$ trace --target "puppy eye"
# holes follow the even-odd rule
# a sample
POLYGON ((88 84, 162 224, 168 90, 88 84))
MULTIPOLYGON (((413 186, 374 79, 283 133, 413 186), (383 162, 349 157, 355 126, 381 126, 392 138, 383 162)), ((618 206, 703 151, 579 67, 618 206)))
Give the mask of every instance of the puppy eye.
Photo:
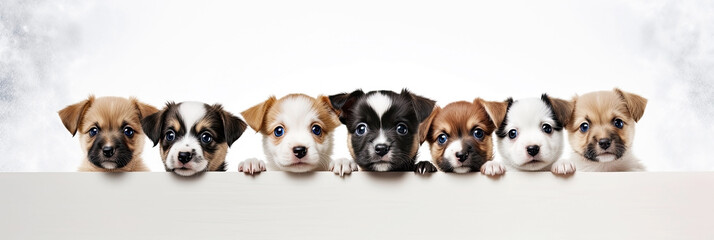
POLYGON ((317 136, 321 135, 322 130, 320 126, 316 125, 314 125, 313 124, 312 129, 313 134, 317 135, 317 136))
POLYGON ((484 138, 485 134, 483 130, 478 128, 474 130, 472 134, 475 138, 480 140, 484 138))
POLYGON ((402 123, 401 123, 397 125, 396 130, 399 135, 406 135, 408 133, 408 129, 406 125, 402 123))
POLYGON ((94 137, 98 132, 98 128, 94 127, 92 127, 89 131, 88 133, 90 137, 94 137))
POLYGON ((548 124, 543 124, 542 127, 543 132, 547 133, 548 134, 552 133, 552 126, 548 124))
POLYGON ((134 131, 130 126, 129 128, 128 126, 124 128, 124 134, 128 137, 130 138, 133 137, 134 133, 134 131))
POLYGON ((448 138, 449 137, 445 134, 440 134, 437 138, 437 140, 439 144, 443 144, 447 142, 448 138))
POLYGON ((366 123, 359 123, 356 128, 355 133, 357 136, 361 136, 365 135, 367 131, 367 127, 366 123))
POLYGON ((510 139, 514 139, 516 138, 518 134, 516 129, 511 129, 508 133, 508 135, 510 139))
POLYGON ((589 124, 587 123, 582 123, 580 126, 580 131, 583 133, 587 132, 589 129, 589 124))
POLYGON ((212 141, 212 137, 210 133, 206 132, 205 132, 201 134, 201 141, 206 144, 211 142, 212 141))
POLYGON ((280 137, 284 135, 284 128, 281 126, 279 126, 274 129, 274 134, 276 137, 280 137))
POLYGON ((618 118, 613 121, 614 126, 620 129, 622 129, 624 126, 624 122, 620 119, 618 118))
POLYGON ((168 130, 165 135, 165 139, 170 142, 171 141, 175 140, 175 132, 172 130, 168 130))

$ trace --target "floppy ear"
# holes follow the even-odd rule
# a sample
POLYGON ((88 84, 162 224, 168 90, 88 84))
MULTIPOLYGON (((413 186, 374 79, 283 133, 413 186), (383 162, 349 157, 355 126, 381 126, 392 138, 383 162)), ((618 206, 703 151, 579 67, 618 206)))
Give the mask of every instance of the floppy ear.
POLYGON ((211 107, 220 112, 223 123, 224 129, 224 134, 226 138, 226 142, 229 147, 241 136, 246 129, 247 125, 244 121, 230 113, 224 110, 220 104, 215 104, 211 107))
POLYGON ((474 100, 474 104, 478 104, 479 101, 484 107, 495 126, 495 128, 499 128, 503 122, 506 116, 509 106, 512 104, 513 100, 512 98, 508 98, 506 101, 501 102, 489 101, 485 101, 479 98, 474 100))
POLYGON ((417 116, 418 121, 421 122, 425 121, 429 117, 433 110, 436 102, 430 99, 411 93, 407 89, 403 89, 401 93, 403 95, 407 95, 411 98, 413 106, 417 116))
POLYGON ((59 111, 58 112, 59 116, 67 130, 73 135, 74 137, 82 120, 84 115, 93 102, 95 98, 93 95, 90 95, 88 99, 72 105, 70 105, 59 111))
POLYGON ((441 110, 442 109, 438 106, 434 106, 433 110, 427 119, 420 123, 418 133, 419 131, 419 142, 422 143, 427 140, 428 136, 429 136, 432 122, 435 117, 441 110))
POLYGON ((325 129, 334 129, 340 126, 340 122, 338 118, 339 110, 335 109, 332 105, 329 97, 322 95, 321 95, 317 97, 317 100, 320 104, 326 111, 330 113, 329 116, 329 122, 325 122, 326 126, 325 125, 325 129))
POLYGON ((260 132, 265 120, 265 116, 267 112, 277 100, 273 95, 269 99, 242 112, 241 114, 249 126, 257 132, 260 132))
POLYGON ((130 96, 130 100, 137 110, 139 114, 139 118, 141 119, 146 116, 150 115, 159 111, 158 109, 150 105, 143 103, 139 101, 135 98, 130 96))
POLYGON ((351 93, 342 93, 329 96, 329 100, 332 106, 337 112, 340 122, 345 123, 350 116, 351 112, 350 110, 357 100, 365 94, 361 89, 357 89, 351 93))
POLYGON ((574 106, 573 102, 557 98, 552 98, 548 96, 544 93, 541 97, 541 100, 550 106, 556 118, 555 120, 560 122, 564 128, 569 124, 574 110, 574 106))
POLYGON ((614 91, 618 93, 625 102, 630 113, 635 122, 639 121, 643 115, 648 100, 636 94, 631 93, 623 91, 615 87, 614 91))
POLYGON ((149 115, 142 118, 141 123, 144 133, 153 143, 154 148, 158 143, 161 137, 161 133, 163 126, 163 121, 165 114, 167 110, 171 106, 176 104, 172 102, 168 102, 163 110, 155 112, 149 115))

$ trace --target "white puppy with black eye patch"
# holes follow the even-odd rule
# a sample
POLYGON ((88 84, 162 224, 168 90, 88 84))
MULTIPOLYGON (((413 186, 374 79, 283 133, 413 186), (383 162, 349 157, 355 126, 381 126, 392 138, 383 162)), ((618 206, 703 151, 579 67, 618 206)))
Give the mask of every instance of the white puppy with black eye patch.
POLYGON ((315 98, 301 94, 291 94, 279 99, 273 97, 243 112, 242 115, 250 127, 263 135, 263 147, 268 162, 267 169, 264 162, 255 158, 249 159, 239 164, 239 171, 250 173, 265 171, 266 169, 294 172, 323 171, 328 170, 340 175, 347 174, 357 170, 357 165, 351 160, 343 159, 331 160, 333 145, 333 132, 340 124, 335 111, 332 107, 328 97, 322 95, 315 98))
POLYGON ((575 166, 568 161, 559 161, 563 150, 563 128, 567 125, 573 110, 572 102, 549 97, 544 93, 540 99, 532 98, 515 101, 509 98, 506 102, 508 104, 505 116, 497 119, 496 123, 499 127, 496 132, 498 147, 502 162, 510 169, 521 171, 551 171, 556 174, 569 174, 575 172, 575 166))

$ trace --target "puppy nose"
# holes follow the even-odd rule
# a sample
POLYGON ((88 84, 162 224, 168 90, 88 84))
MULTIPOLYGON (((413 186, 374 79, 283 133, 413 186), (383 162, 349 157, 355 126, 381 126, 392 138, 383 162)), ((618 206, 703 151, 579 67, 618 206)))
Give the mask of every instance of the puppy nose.
POLYGON ((455 155, 459 161, 459 162, 463 162, 466 161, 469 155, 469 153, 464 151, 460 152, 455 153, 455 155))
POLYGON ((375 151, 379 156, 383 156, 387 154, 389 151, 389 146, 388 146, 385 144, 377 144, 375 147, 375 151))
POLYGON ((192 160, 192 154, 189 152, 179 152, 178 156, 178 160, 182 163, 185 164, 192 160))
POLYGON ((105 146, 102 148, 103 154, 105 157, 109 157, 113 156, 114 152, 114 148, 111 146, 105 146))
POLYGON ((604 150, 606 150, 610 147, 611 143, 611 139, 607 138, 603 138, 598 141, 599 146, 604 150))
POLYGON ((527 151, 529 155, 534 156, 538 154, 539 152, 539 146, 535 145, 532 145, 527 147, 527 151))
POLYGON ((293 150, 294 155, 299 159, 303 158, 307 153, 307 149, 303 146, 297 146, 299 147, 294 147, 293 150))

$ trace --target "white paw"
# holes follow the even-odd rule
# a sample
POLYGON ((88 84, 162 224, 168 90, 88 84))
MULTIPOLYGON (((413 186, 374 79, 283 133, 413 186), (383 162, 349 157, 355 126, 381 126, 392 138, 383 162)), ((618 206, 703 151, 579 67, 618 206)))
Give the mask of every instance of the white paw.
POLYGON ((480 171, 484 174, 488 176, 496 176, 504 174, 506 170, 505 166, 500 163, 492 161, 488 161, 482 165, 480 171))
POLYGON ((565 175, 574 173, 576 170, 575 166, 572 162, 566 161, 560 161, 553 164, 551 170, 552 173, 560 175, 565 175))
POLYGON ((353 161, 349 159, 345 158, 341 158, 341 159, 332 160, 329 165, 328 170, 332 172, 341 176, 344 176, 345 174, 349 174, 354 171, 358 171, 358 165, 353 161))
POLYGON ((239 172, 243 172, 251 174, 258 173, 264 171, 266 171, 266 165, 264 161, 255 158, 251 158, 244 161, 243 161, 238 164, 238 170, 239 172))

